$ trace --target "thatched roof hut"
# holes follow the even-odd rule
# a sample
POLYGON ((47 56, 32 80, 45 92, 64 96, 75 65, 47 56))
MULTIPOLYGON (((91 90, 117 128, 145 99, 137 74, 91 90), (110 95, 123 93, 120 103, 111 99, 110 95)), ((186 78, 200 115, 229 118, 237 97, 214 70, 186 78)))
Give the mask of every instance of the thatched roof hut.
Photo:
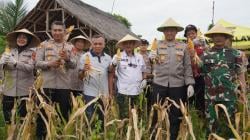
POLYGON ((40 0, 37 4, 17 26, 16 28, 18 29, 22 28, 26 28, 33 32, 37 35, 43 40, 44 40, 50 37, 50 25, 53 21, 57 20, 65 22, 66 26, 74 25, 75 27, 70 37, 81 34, 87 37, 90 37, 95 34, 103 34, 107 40, 111 41, 114 40, 116 41, 120 39, 125 35, 129 33, 133 34, 128 28, 117 20, 110 14, 85 3, 80 0, 40 0))

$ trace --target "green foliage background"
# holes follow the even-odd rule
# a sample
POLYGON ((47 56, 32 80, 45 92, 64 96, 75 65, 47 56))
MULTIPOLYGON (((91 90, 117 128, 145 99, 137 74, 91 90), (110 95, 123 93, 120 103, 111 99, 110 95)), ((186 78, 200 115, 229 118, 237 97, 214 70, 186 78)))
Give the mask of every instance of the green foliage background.
POLYGON ((0 35, 0 53, 1 55, 4 51, 5 45, 6 45, 5 36, 0 35))

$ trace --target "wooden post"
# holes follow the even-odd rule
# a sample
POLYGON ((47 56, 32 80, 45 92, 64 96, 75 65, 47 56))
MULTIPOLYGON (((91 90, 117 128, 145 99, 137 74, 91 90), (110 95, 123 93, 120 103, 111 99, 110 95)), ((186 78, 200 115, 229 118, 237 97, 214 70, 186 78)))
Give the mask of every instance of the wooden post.
POLYGON ((49 12, 50 11, 46 10, 46 32, 50 31, 49 30, 49 12))
POLYGON ((93 34, 93 33, 91 28, 89 28, 89 33, 90 31, 89 36, 91 39, 93 34))
POLYGON ((61 10, 62 14, 62 21, 64 24, 65 20, 65 14, 64 10, 61 10))

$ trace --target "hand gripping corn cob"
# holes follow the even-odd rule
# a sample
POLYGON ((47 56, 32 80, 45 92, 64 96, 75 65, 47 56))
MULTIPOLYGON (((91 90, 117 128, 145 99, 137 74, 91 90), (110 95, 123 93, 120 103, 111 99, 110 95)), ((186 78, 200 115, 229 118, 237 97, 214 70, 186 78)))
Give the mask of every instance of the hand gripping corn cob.
MULTIPOLYGON (((151 50, 152 51, 156 52, 157 50, 157 39, 155 38, 152 43, 151 50)), ((154 64, 156 63, 156 59, 155 58, 152 60, 154 64)))
POLYGON ((189 38, 187 43, 188 47, 188 51, 189 51, 191 57, 191 61, 195 64, 199 64, 198 65, 202 62, 201 61, 194 48, 194 46, 193 41, 189 38))

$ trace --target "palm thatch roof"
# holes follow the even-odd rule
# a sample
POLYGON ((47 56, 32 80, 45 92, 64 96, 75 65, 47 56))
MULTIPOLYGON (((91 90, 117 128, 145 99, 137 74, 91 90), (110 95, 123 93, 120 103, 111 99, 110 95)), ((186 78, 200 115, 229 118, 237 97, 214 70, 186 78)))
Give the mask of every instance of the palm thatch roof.
POLYGON ((109 13, 103 11, 99 9, 85 3, 80 0, 40 0, 37 4, 28 14, 17 26, 16 29, 27 28, 32 31, 36 34, 42 39, 46 39, 50 36, 49 31, 50 33, 50 24, 55 20, 60 20, 65 22, 66 26, 75 25, 75 29, 73 31, 72 36, 75 36, 81 34, 85 35, 86 37, 90 37, 95 34, 100 34, 104 35, 107 40, 113 40, 117 41, 127 34, 131 34, 134 35, 125 25, 121 23, 117 20, 109 13))

